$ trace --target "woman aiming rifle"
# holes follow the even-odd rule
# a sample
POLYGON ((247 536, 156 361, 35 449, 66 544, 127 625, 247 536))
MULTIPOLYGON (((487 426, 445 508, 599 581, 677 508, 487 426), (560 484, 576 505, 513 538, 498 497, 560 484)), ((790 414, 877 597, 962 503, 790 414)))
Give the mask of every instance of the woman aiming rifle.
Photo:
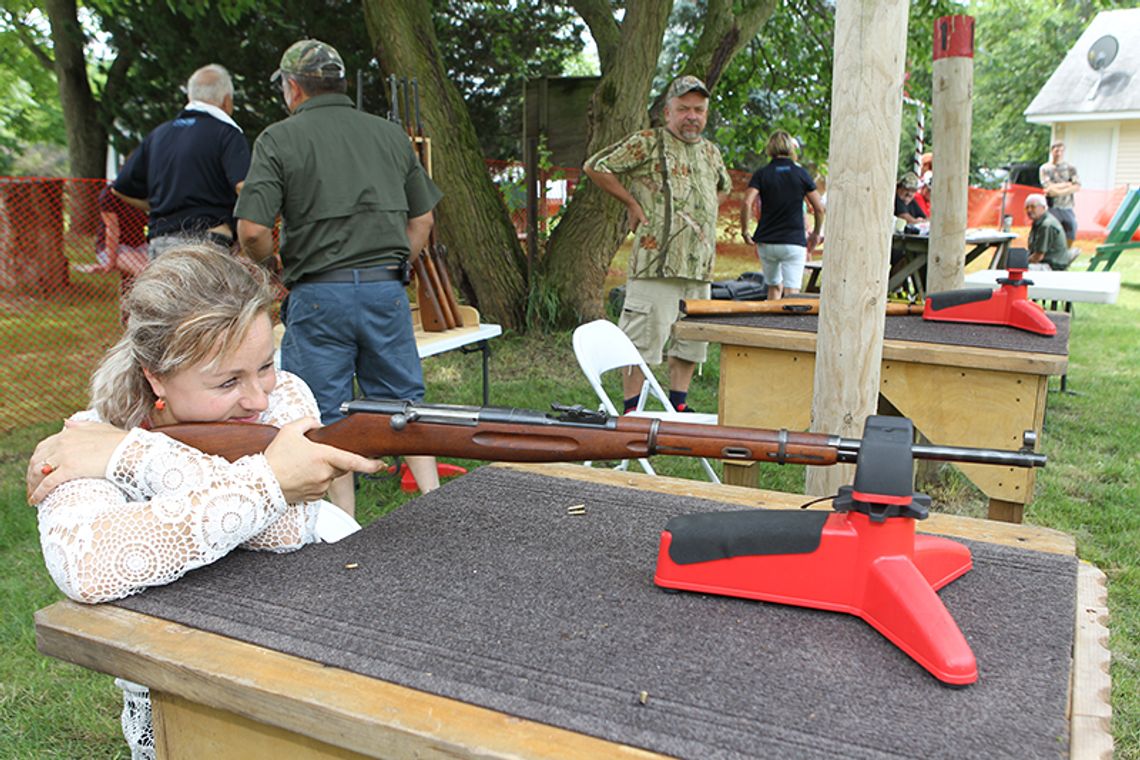
MULTIPOLYGON (((27 471, 28 500, 37 506, 42 552, 52 578, 67 597, 86 603, 109 601, 176 580, 190 570, 214 562, 237 547, 286 553, 323 538, 334 540, 357 528, 351 518, 323 499, 333 479, 350 471, 374 473, 383 463, 308 440, 303 433, 319 425, 316 404, 309 389, 297 376, 275 371, 271 310, 274 298, 263 272, 247 261, 206 245, 187 244, 156 259, 139 275, 123 306, 127 319, 124 335, 109 351, 92 377, 92 408, 71 416, 62 431, 37 444, 27 471), (282 427, 265 453, 229 461, 201 453, 150 429, 180 422, 260 422, 282 427)), ((124 694, 123 728, 135 757, 153 757, 149 696, 146 688, 120 681, 124 694)))

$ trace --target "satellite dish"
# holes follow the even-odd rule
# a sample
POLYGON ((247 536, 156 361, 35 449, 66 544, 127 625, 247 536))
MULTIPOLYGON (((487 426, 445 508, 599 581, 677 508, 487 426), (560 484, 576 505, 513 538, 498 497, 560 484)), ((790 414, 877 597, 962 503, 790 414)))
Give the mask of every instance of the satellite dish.
POLYGON ((1119 44, 1117 39, 1111 35, 1104 35, 1097 40, 1090 48, 1088 52, 1087 59, 1091 68, 1096 71, 1101 71, 1109 65, 1115 58, 1119 50, 1119 44))

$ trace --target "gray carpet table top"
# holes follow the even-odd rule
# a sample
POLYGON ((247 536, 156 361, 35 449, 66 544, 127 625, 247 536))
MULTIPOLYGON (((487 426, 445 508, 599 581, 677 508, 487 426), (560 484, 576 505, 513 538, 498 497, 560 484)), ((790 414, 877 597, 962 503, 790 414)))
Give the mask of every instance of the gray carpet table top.
POLYGON ((971 542, 975 568, 940 592, 979 660, 980 681, 964 689, 948 689, 862 621, 853 616, 702 594, 666 594, 652 584, 659 531, 674 515, 739 508, 715 502, 484 466, 405 506, 337 544, 315 545, 290 555, 237 552, 172 584, 117 603, 124 607, 337 667, 602 738, 685 758, 872 758, 1059 757, 1068 756, 1067 700, 1076 592, 1076 558, 971 542), (587 509, 581 516, 566 511, 580 503, 587 509))
MULTIPOLYGON (((1046 312, 1057 328, 1056 336, 1046 336, 1002 325, 988 325, 933 321, 928 321, 917 315, 888 317, 885 322, 884 339, 908 342, 919 342, 1067 356, 1070 326, 1070 315, 1062 312, 1046 312)), ((818 331, 818 315, 735 314, 711 316, 686 316, 683 321, 697 324, 705 323, 814 333, 818 331)))

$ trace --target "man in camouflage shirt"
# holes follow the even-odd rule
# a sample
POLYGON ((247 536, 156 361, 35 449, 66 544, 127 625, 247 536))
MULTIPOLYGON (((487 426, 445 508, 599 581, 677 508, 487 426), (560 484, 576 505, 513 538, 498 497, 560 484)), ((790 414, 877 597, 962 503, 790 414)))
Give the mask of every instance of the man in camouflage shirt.
POLYGON ((1076 168, 1063 160, 1065 147, 1063 142, 1057 141, 1051 145, 1051 161, 1041 166, 1039 170, 1039 178, 1045 195, 1050 201, 1050 213, 1060 222, 1069 246, 1073 243, 1077 229, 1077 223, 1074 207, 1074 195, 1081 187, 1076 168))
MULTIPOLYGON (((680 299, 708 298, 715 256, 716 222, 719 204, 731 189, 731 182, 717 147, 701 136, 707 120, 709 90, 699 78, 685 75, 670 83, 663 112, 665 127, 637 132, 588 158, 584 168, 591 181, 626 205, 634 240, 629 262, 625 302, 619 323, 649 365, 661 364, 663 350, 678 315, 680 299)), ((707 342, 673 340, 669 347, 670 400, 678 410, 685 411, 688 388, 696 365, 707 358, 707 342)), ((636 368, 622 378, 626 412, 635 407, 644 379, 636 368)))

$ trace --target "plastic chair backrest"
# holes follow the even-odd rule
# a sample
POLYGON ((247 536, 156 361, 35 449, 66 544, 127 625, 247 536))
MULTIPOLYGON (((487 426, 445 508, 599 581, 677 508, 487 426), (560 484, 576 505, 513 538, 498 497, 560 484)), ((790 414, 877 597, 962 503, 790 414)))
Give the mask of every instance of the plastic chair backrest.
POLYGON ((648 392, 659 400, 666 411, 675 412, 666 394, 626 334, 616 324, 604 319, 600 319, 579 326, 574 331, 572 341, 578 363, 608 413, 617 416, 617 410, 602 385, 601 377, 605 372, 622 367, 638 366, 646 380, 641 390, 638 409, 643 410, 648 392))

